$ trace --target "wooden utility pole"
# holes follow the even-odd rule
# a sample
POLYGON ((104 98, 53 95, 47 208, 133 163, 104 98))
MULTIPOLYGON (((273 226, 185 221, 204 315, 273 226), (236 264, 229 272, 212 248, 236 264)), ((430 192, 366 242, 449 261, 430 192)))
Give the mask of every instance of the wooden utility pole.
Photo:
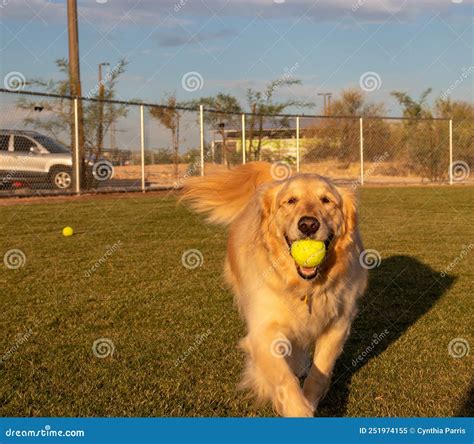
POLYGON ((324 102, 323 115, 327 115, 327 104, 326 93, 318 93, 318 96, 323 96, 324 102))
MULTIPOLYGON (((70 95, 78 98, 82 96, 80 77, 80 71, 78 34, 77 0, 67 0, 68 30, 69 58, 69 77, 70 95)), ((78 100, 77 115, 78 129, 78 147, 75 142, 71 144, 74 150, 78 150, 79 156, 72 156, 74 159, 79 158, 79 176, 80 184, 85 185, 85 175, 84 162, 85 160, 84 145, 83 110, 82 101, 78 100)), ((74 132, 76 126, 71 124, 72 132, 71 142, 75 140, 74 132)))
POLYGON ((98 65, 98 75, 99 93, 98 114, 97 139, 97 161, 102 155, 103 144, 103 140, 104 114, 104 102, 103 102, 105 95, 105 87, 102 74, 102 67, 111 65, 107 62, 103 62, 98 65))
POLYGON ((332 93, 328 92, 330 93, 318 93, 319 96, 323 96, 324 100, 324 115, 326 116, 331 115, 331 103, 332 93))

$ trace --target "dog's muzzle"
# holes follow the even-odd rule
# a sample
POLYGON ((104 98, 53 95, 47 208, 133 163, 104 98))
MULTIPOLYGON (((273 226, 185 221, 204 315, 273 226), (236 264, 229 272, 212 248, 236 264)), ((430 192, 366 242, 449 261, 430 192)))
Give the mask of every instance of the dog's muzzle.
MULTIPOLYGON (((300 277, 306 280, 310 280, 314 279, 319 276, 321 267, 325 260, 324 258, 321 263, 314 267, 303 267, 295 263, 296 268, 298 273, 300 277)), ((334 238, 334 234, 331 232, 324 242, 326 250, 326 257, 332 242, 334 238)), ((286 234, 285 239, 288 246, 288 251, 291 256, 291 246, 294 241, 290 240, 286 234)))

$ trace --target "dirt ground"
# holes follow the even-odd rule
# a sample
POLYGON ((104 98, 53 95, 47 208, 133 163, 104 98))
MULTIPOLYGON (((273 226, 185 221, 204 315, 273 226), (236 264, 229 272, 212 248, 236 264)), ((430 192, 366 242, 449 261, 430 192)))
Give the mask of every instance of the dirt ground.
MULTIPOLYGON (((367 183, 371 182, 381 184, 422 184, 431 183, 428 179, 409 172, 401 165, 396 165, 391 162, 364 162, 364 178, 367 183)), ((336 179, 352 181, 359 181, 360 175, 360 164, 357 162, 349 162, 343 163, 336 161, 322 161, 324 162, 307 163, 301 162, 300 172, 305 173, 316 173, 336 179)), ((149 165, 145 166, 145 176, 147 183, 151 184, 168 185, 174 185, 177 181, 174 172, 174 166, 170 164, 162 164, 158 165, 149 165)), ((129 166, 118 166, 114 168, 114 179, 121 180, 138 180, 141 176, 141 165, 131 165, 129 166)), ((227 166, 219 164, 206 163, 204 168, 207 175, 217 171, 223 171, 227 170, 227 166)), ((199 173, 199 169, 192 170, 191 174, 187 172, 189 168, 189 164, 179 164, 179 177, 181 180, 192 175, 192 172, 199 173)), ((296 166, 292 165, 292 173, 296 173, 296 166)), ((444 179, 447 180, 447 171, 444 179)), ((285 174, 285 170, 280 173, 285 174)))
POLYGON ((74 201, 86 202, 89 201, 121 199, 131 199, 138 200, 146 198, 173 196, 179 195, 179 190, 171 189, 169 190, 146 191, 146 194, 140 190, 136 190, 125 192, 93 192, 77 195, 73 194, 69 195, 56 195, 34 196, 19 196, 2 199, 0 197, 0 207, 16 205, 45 203, 58 203, 74 201))
MULTIPOLYGON (((124 198, 126 194, 135 199, 141 198, 143 194, 141 190, 141 165, 136 165, 114 167, 114 175, 110 181, 100 183, 99 189, 83 193, 79 196, 72 193, 66 195, 50 190, 32 190, 27 187, 8 192, 0 192, 0 206, 6 206, 18 203, 24 204, 36 202, 59 202, 80 199, 95 199, 124 198)), ((199 166, 192 170, 188 164, 179 164, 179 179, 175 177, 173 164, 145 165, 146 195, 151 196, 157 193, 162 195, 176 192, 188 178, 199 173, 199 166)), ((375 187, 382 186, 433 186, 448 185, 447 176, 442 182, 432 182, 417 175, 392 175, 380 174, 381 172, 400 171, 399 167, 389 162, 365 162, 364 167, 365 186, 375 187)), ((300 173, 315 173, 327 176, 343 184, 356 187, 360 185, 360 164, 356 162, 348 163, 343 163, 335 161, 327 161, 315 163, 301 163, 300 173)), ((205 174, 229 171, 226 165, 206 163, 204 167, 205 174)), ((275 174, 279 179, 289 177, 290 173, 287 164, 275 165, 275 174)), ((453 186, 474 186, 474 176, 472 175, 462 182, 454 182, 453 186)), ((291 168, 291 174, 297 173, 294 164, 291 168)))

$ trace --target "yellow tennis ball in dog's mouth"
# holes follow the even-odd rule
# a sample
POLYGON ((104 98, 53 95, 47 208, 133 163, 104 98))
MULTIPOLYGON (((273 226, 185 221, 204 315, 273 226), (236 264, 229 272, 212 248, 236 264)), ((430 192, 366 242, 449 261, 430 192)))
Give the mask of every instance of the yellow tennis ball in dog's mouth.
POLYGON ((293 242, 291 246, 291 254, 296 263, 300 266, 307 268, 311 268, 315 267, 321 263, 325 256, 326 250, 324 242, 310 239, 305 239, 303 240, 298 240, 293 242))
POLYGON ((63 228, 62 232, 63 236, 67 237, 72 236, 74 232, 72 227, 68 226, 67 226, 63 228))

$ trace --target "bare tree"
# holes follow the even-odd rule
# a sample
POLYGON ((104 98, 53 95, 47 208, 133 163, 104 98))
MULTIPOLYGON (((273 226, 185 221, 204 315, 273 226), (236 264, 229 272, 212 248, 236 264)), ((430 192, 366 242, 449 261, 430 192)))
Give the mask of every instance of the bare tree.
POLYGON ((358 89, 351 89, 342 90, 331 104, 332 118, 323 120, 320 125, 324 128, 332 140, 337 140, 337 145, 331 150, 336 153, 333 157, 350 162, 354 161, 359 158, 359 148, 360 144, 359 135, 359 117, 366 118, 364 137, 364 144, 368 159, 376 154, 380 154, 381 147, 389 144, 388 140, 390 131, 387 123, 379 119, 369 119, 369 117, 377 117, 385 114, 385 108, 383 104, 369 102, 366 95, 358 89), (345 118, 337 119, 338 116, 349 117, 348 119, 345 118))
MULTIPOLYGON (((21 96, 16 105, 21 109, 27 111, 34 109, 41 109, 44 115, 51 115, 53 118, 46 119, 36 116, 32 117, 30 112, 24 120, 25 125, 45 131, 56 139, 70 146, 72 141, 68 139, 72 133, 74 124, 73 105, 70 99, 63 98, 57 99, 50 99, 30 100, 25 96, 21 96)), ((60 73, 64 75, 64 79, 58 80, 52 80, 32 79, 28 80, 28 84, 44 90, 49 93, 54 93, 63 96, 70 95, 68 71, 68 62, 64 57, 55 61, 57 67, 60 73)))
POLYGON ((428 97, 432 90, 431 88, 427 88, 422 93, 419 99, 415 100, 405 92, 395 91, 390 94, 397 99, 403 110, 403 116, 407 118, 403 123, 404 134, 402 139, 407 145, 409 158, 407 164, 411 170, 432 181, 437 181, 441 179, 445 176, 448 169, 446 162, 443 160, 442 151, 447 141, 447 131, 443 132, 440 123, 432 119, 433 115, 432 111, 426 103, 428 97))
POLYGON ((248 132, 249 136, 249 157, 255 160, 259 160, 261 156, 262 143, 265 133, 265 128, 271 133, 271 129, 289 128, 289 118, 278 116, 278 114, 283 114, 289 107, 309 107, 315 104, 298 100, 288 100, 281 102, 275 102, 273 98, 274 94, 278 89, 301 84, 301 81, 296 79, 279 79, 271 82, 267 85, 264 91, 260 91, 249 88, 246 95, 248 104, 250 109, 250 116, 248 123, 249 128, 248 132))
POLYGON ((180 114, 177 108, 178 104, 177 103, 176 95, 173 93, 164 100, 162 104, 167 107, 154 107, 150 108, 150 112, 151 116, 158 120, 163 126, 170 130, 171 136, 171 144, 173 152, 174 175, 176 179, 179 177, 179 130, 180 114))
MULTIPOLYGON (((26 125, 45 132, 67 145, 72 146, 70 138, 74 128, 74 113, 73 102, 67 98, 33 100, 23 97, 17 103, 17 107, 28 111, 36 107, 43 109, 43 114, 33 117, 29 114, 24 120, 26 125)), ((83 105, 84 111, 84 129, 86 146, 94 157, 99 158, 102 154, 102 144, 97 143, 97 139, 102 140, 111 125, 120 118, 127 116, 127 109, 125 105, 118 105, 108 102, 103 105, 104 109, 103 118, 99 123, 99 109, 100 103, 95 101, 84 101, 83 105), (98 129, 101 122, 101 134, 98 136, 98 129)), ((36 86, 48 92, 63 96, 70 95, 70 89, 68 73, 69 65, 65 57, 55 61, 60 73, 64 75, 63 79, 57 80, 51 79, 47 81, 40 79, 30 79, 27 84, 36 86)), ((120 76, 125 70, 127 64, 126 60, 120 60, 107 77, 107 86, 104 90, 104 100, 113 100, 115 96, 116 85, 120 76)), ((98 98, 99 84, 88 94, 88 98, 98 98)))
POLYGON ((472 130, 474 121, 474 104, 464 101, 458 101, 447 98, 440 98, 435 102, 434 111, 436 117, 451 119, 453 120, 453 146, 455 147, 457 160, 463 160, 468 163, 472 170, 474 166, 474 139, 472 130))
POLYGON ((124 73, 127 65, 127 61, 122 58, 106 75, 102 85, 97 85, 89 94, 90 98, 98 99, 101 101, 90 102, 85 109, 85 120, 86 140, 93 148, 95 156, 98 158, 102 155, 103 143, 104 138, 111 125, 119 119, 127 116, 127 110, 126 105, 119 105, 109 102, 116 98, 116 85, 120 75, 124 73))
POLYGON ((426 88, 421 95, 419 100, 417 101, 404 92, 396 91, 391 92, 391 95, 396 98, 403 109, 403 116, 410 119, 431 118, 432 114, 426 103, 427 98, 432 91, 432 88, 426 88))
POLYGON ((240 120, 240 114, 242 110, 238 100, 233 96, 219 92, 215 97, 206 97, 190 102, 189 105, 194 106, 201 104, 206 108, 216 111, 205 113, 204 119, 209 125, 217 130, 222 139, 221 154, 222 160, 230 169, 232 153, 227 142, 227 138, 226 127, 235 127, 240 120))

